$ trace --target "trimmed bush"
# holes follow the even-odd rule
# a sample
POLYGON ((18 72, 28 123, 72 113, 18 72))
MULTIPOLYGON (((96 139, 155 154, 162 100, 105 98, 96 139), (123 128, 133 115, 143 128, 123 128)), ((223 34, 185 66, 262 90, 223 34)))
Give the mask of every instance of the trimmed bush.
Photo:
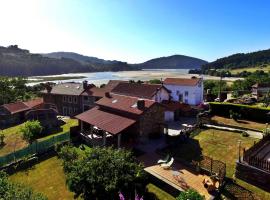
POLYGON ((268 114, 270 111, 270 109, 269 108, 259 107, 247 105, 238 104, 228 103, 210 102, 209 104, 210 106, 211 114, 215 115, 222 116, 230 118, 230 112, 236 113, 240 114, 242 119, 265 123, 269 121, 270 116, 268 116, 268 114))

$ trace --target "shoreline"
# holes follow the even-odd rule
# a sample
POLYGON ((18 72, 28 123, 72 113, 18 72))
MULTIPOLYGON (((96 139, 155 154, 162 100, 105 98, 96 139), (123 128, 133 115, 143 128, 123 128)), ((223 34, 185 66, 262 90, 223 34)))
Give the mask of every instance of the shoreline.
MULTIPOLYGON (((108 72, 101 72, 81 73, 63 74, 59 75, 43 76, 27 77, 30 79, 37 77, 43 79, 42 81, 37 80, 34 82, 29 82, 28 85, 33 85, 41 83, 48 82, 48 78, 52 82, 58 83, 63 82, 81 82, 85 80, 98 86, 102 84, 106 84, 110 80, 126 80, 124 81, 132 80, 139 81, 137 80, 146 81, 153 79, 164 79, 168 77, 175 78, 191 78, 192 76, 201 77, 205 80, 220 80, 220 77, 214 76, 204 75, 192 74, 188 74, 186 69, 180 70, 175 70, 167 70, 169 71, 161 70, 150 70, 130 71, 108 72)), ((232 82, 236 80, 240 80, 244 78, 230 77, 226 77, 221 79, 228 82, 232 82)))

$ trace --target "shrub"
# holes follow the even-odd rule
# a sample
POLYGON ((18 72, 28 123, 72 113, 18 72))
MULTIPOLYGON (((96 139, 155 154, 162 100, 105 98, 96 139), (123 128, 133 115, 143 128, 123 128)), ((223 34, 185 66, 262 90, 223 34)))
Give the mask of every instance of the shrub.
POLYGON ((234 110, 230 110, 229 112, 230 114, 230 118, 236 121, 238 121, 239 118, 241 118, 241 114, 238 113, 233 111, 234 110))
POLYGON ((21 131, 23 135, 23 139, 27 140, 30 143, 32 143, 35 139, 39 137, 41 133, 43 128, 40 123, 40 122, 36 120, 34 121, 28 121, 23 125, 25 126, 21 127, 20 131, 21 131))
POLYGON ((188 189, 190 190, 186 190, 185 192, 181 192, 180 195, 175 199, 178 200, 204 200, 205 198, 206 197, 202 196, 196 191, 192 189, 188 189))
MULTIPOLYGON (((76 197, 81 197, 85 199, 100 199, 104 200, 115 199, 119 191, 123 192, 125 194, 130 194, 135 191, 135 188, 145 188, 140 186, 144 185, 145 179, 145 174, 142 165, 137 163, 131 152, 124 150, 118 150, 111 148, 103 148, 97 147, 97 148, 81 150, 78 148, 67 146, 62 148, 61 152, 59 154, 63 161, 64 171, 67 177, 67 184, 69 189, 74 192, 76 197)), ((130 197, 126 198, 130 200, 130 197)))
POLYGON ((24 186, 20 184, 12 183, 8 178, 7 174, 2 171, 0 171, 0 199, 11 200, 47 200, 47 198, 41 194, 39 193, 35 193, 31 188, 27 187, 24 186))
POLYGON ((263 130, 263 135, 266 136, 270 136, 270 128, 267 128, 263 130))

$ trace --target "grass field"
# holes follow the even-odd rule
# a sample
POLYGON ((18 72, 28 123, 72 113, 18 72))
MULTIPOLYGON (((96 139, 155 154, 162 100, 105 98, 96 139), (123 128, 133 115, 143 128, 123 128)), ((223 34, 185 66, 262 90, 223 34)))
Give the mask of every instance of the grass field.
POLYGON ((65 177, 61 163, 61 161, 56 157, 52 157, 36 165, 28 170, 19 172, 11 176, 10 177, 11 181, 20 183, 24 184, 33 188, 33 190, 42 193, 47 196, 49 200, 73 200, 73 194, 67 188, 65 182, 65 177))
POLYGON ((147 185, 147 188, 148 192, 154 194, 156 196, 157 200, 175 200, 175 198, 166 192, 162 190, 156 186, 150 183, 150 184, 147 185))
MULTIPOLYGON (((61 161, 56 156, 43 161, 30 169, 25 171, 21 171, 14 174, 10 176, 11 181, 24 184, 33 188, 33 190, 42 193, 47 196, 49 200, 72 200, 74 195, 70 192, 66 186, 65 181, 65 177, 61 163, 61 161)), ((156 186, 152 184, 148 184, 147 187, 148 192, 152 194, 158 199, 155 200, 175 200, 175 198, 161 189, 156 186)))
MULTIPOLYGON (((24 124, 19 124, 21 125, 14 126, 3 130, 3 134, 5 135, 4 144, 1 148, 0 146, 0 156, 2 156, 10 153, 14 151, 14 150, 18 150, 23 148, 27 146, 28 145, 27 141, 23 140, 22 135, 20 131, 20 129, 23 125, 24 124)), ((78 120, 74 119, 67 119, 65 124, 61 126, 61 130, 53 134, 50 134, 45 137, 38 139, 40 141, 63 133, 68 131, 72 126, 77 126, 78 124, 78 120)))
MULTIPOLYGON (((234 174, 235 170, 235 162, 238 157, 238 141, 241 140, 241 145, 242 149, 251 147, 256 139, 248 137, 242 137, 241 134, 231 132, 209 129, 203 131, 198 135, 194 139, 198 140, 201 148, 204 155, 212 157, 214 159, 220 160, 226 163, 226 173, 227 177, 232 178, 234 174)), ((241 186, 250 191, 262 199, 270 199, 270 194, 264 191, 259 188, 237 179, 236 183, 241 186)))
POLYGON ((255 72, 257 70, 262 70, 266 72, 270 71, 270 65, 269 65, 265 67, 249 67, 245 68, 233 69, 229 71, 233 74, 236 74, 244 71, 251 72, 255 72))

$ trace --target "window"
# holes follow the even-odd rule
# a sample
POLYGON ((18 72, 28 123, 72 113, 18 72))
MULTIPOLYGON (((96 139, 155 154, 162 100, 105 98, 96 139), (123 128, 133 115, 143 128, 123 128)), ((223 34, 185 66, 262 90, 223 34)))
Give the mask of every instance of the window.
POLYGON ((71 103, 72 103, 72 96, 69 96, 68 98, 68 102, 71 103))
POLYGON ((178 98, 179 102, 183 102, 183 95, 181 94, 179 94, 178 98))
POLYGON ((65 96, 63 96, 63 102, 67 102, 67 97, 65 96))
POLYGON ((176 95, 179 95, 180 93, 180 91, 178 89, 176 92, 176 95))
POLYGON ((66 116, 68 115, 68 111, 67 107, 63 107, 63 115, 66 116))
POLYGON ((188 104, 188 99, 185 99, 185 104, 188 104))
POLYGON ((188 91, 185 91, 185 96, 188 96, 188 91))
POLYGON ((75 97, 77 96, 73 97, 73 103, 77 104, 77 97, 75 97))
POLYGON ((75 107, 74 106, 73 111, 74 114, 77 113, 78 109, 75 107))
POLYGON ((69 107, 69 115, 72 115, 73 111, 72 107, 69 107))

